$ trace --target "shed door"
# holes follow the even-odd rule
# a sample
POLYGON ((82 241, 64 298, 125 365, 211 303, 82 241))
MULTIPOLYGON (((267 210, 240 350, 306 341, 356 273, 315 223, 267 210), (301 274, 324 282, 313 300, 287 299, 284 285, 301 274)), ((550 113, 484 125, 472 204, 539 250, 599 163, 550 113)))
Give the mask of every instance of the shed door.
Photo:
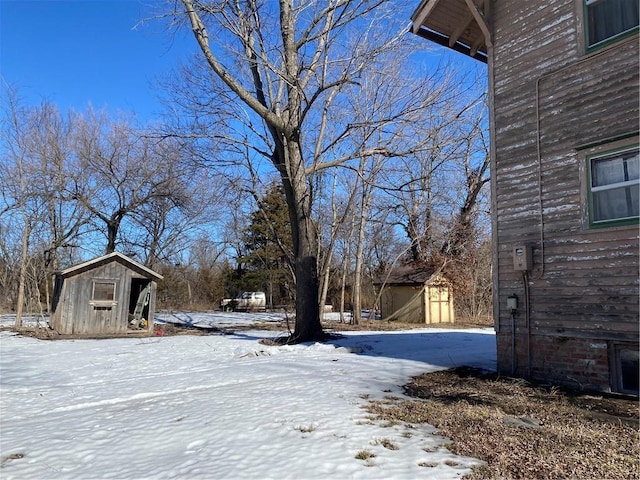
POLYGON ((448 288, 441 286, 429 286, 429 295, 430 323, 444 323, 451 322, 449 307, 449 293, 448 288))
POLYGON ((113 332, 116 325, 117 315, 116 286, 116 282, 112 281, 101 281, 95 280, 93 284, 92 299, 90 303, 91 307, 91 314, 90 327, 91 333, 106 333, 113 332))

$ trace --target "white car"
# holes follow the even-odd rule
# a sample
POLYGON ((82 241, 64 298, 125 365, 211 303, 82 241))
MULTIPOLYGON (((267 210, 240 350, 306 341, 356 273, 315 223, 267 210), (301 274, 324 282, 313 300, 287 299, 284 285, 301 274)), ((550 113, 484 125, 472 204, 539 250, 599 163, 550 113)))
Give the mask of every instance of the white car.
POLYGON ((220 305, 222 310, 227 311, 266 311, 266 296, 264 292, 243 292, 240 296, 234 299, 223 299, 220 305))

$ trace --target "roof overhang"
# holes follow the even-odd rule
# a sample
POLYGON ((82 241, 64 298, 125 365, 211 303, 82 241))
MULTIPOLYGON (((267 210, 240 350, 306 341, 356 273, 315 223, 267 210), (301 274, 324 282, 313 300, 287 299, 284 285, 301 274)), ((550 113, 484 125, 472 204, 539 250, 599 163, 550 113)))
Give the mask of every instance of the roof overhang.
POLYGON ((484 63, 488 60, 488 49, 491 45, 491 39, 489 27, 485 15, 485 8, 489 0, 423 0, 411 17, 413 33, 424 38, 469 56, 484 63))
POLYGON ((377 286, 383 286, 387 287, 394 286, 416 286, 421 287, 427 284, 444 281, 444 278, 437 272, 431 268, 410 265, 407 265, 394 268, 379 278, 373 280, 373 284, 377 286))
POLYGON ((68 268, 56 273, 63 277, 70 277, 108 263, 116 261, 139 273, 144 277, 151 279, 159 280, 163 279, 163 276, 147 267, 118 252, 115 252, 105 255, 68 268))

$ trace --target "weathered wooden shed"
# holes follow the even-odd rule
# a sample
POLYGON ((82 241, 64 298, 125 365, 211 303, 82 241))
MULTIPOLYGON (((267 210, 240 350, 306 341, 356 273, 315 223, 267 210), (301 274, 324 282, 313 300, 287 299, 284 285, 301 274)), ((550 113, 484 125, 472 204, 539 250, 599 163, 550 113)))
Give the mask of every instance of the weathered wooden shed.
POLYGON ((164 277, 121 253, 114 252, 71 267, 56 273, 50 326, 60 334, 87 334, 91 335, 112 334, 123 334, 145 330, 152 331, 157 286, 156 282, 164 277))
POLYGON ((382 288, 380 303, 381 315, 383 319, 396 320, 409 323, 424 323, 428 324, 447 323, 453 323, 455 319, 453 298, 450 285, 443 276, 423 267, 403 266, 394 269, 373 284, 378 288, 382 288))

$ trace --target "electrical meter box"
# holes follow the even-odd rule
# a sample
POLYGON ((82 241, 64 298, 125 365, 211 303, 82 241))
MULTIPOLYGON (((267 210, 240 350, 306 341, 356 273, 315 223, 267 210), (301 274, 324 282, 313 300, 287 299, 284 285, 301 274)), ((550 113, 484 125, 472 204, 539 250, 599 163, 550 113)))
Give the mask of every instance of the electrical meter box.
POLYGON ((517 245, 513 247, 513 251, 514 271, 530 271, 532 268, 532 247, 529 245, 517 245))

